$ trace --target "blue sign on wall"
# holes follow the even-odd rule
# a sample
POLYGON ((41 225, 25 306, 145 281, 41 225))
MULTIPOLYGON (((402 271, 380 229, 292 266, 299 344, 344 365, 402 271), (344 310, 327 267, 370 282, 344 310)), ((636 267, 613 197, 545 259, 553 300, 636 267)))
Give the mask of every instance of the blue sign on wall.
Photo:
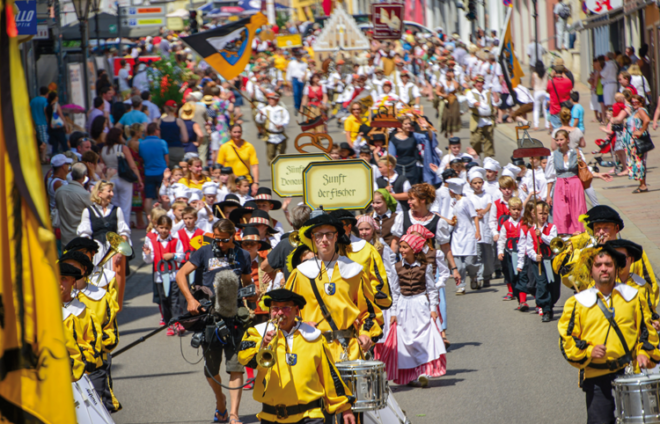
POLYGON ((19 35, 37 35, 37 0, 25 1, 17 0, 15 3, 18 10, 17 14, 15 17, 17 29, 19 35))

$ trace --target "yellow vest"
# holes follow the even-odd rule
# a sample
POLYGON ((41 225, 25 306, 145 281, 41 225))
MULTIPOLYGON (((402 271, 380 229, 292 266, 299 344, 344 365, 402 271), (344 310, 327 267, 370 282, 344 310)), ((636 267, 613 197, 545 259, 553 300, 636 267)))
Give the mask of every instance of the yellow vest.
POLYGON ((364 240, 360 240, 351 243, 351 245, 347 251, 347 255, 349 259, 363 266, 363 269, 368 279, 374 294, 374 301, 382 310, 389 309, 392 304, 392 300, 390 288, 382 258, 374 246, 364 240))
POLYGON ((558 326, 560 336, 559 347, 566 360, 573 366, 584 371, 584 378, 592 378, 608 374, 623 368, 625 364, 611 371, 606 365, 607 361, 615 361, 625 355, 625 350, 619 338, 612 328, 607 336, 610 325, 597 303, 597 296, 608 306, 614 308, 614 319, 621 331, 634 360, 640 354, 649 357, 653 366, 660 361, 660 352, 656 349, 659 342, 658 335, 651 325, 651 317, 637 289, 624 284, 617 284, 613 290, 609 301, 605 301, 597 288, 590 288, 575 295, 566 301, 558 326), (606 358, 592 359, 591 355, 594 347, 605 342, 607 335, 606 358))
POLYGON ((63 318, 64 330, 66 348, 69 356, 72 372, 72 381, 74 382, 82 378, 85 368, 86 361, 83 352, 91 349, 88 343, 81 337, 83 331, 79 321, 70 311, 63 307, 63 318))
MULTIPOLYGON (((286 284, 286 288, 299 294, 307 300, 308 304, 301 312, 303 322, 314 322, 318 324, 317 328, 322 332, 332 331, 328 321, 324 319, 315 297, 310 281, 315 284, 322 298, 339 330, 344 330, 355 328, 355 322, 358 322, 357 331, 358 335, 366 335, 375 340, 382 335, 383 316, 381 310, 374 302, 374 296, 367 276, 363 271, 363 267, 344 256, 339 256, 332 272, 332 278, 328 282, 328 275, 324 265, 321 273, 317 264, 322 264, 321 260, 310 260, 302 263, 292 272, 286 284)), ((348 354, 350 360, 358 359, 360 355, 357 339, 353 338, 349 342, 348 354)), ((344 351, 338 341, 334 341, 328 346, 336 362, 344 351)))
POLYGON ((103 289, 90 284, 86 288, 80 291, 77 297, 80 301, 86 305, 102 328, 102 348, 104 354, 112 351, 117 345, 119 341, 118 326, 116 321, 116 317, 119 309, 116 301, 112 298, 110 294, 103 289))
MULTIPOLYGON (((268 324, 270 330, 275 330, 272 324, 263 323, 249 329, 244 335, 238 354, 238 360, 244 365, 257 369, 253 397, 257 402, 273 406, 278 405, 292 406, 309 403, 323 398, 325 408, 332 414, 339 413, 350 409, 349 397, 351 394, 350 390, 340 378, 329 350, 319 330, 305 323, 298 324, 298 328, 294 330, 292 348, 288 348, 283 332, 280 331, 276 346, 271 344, 275 351, 276 363, 272 368, 263 368, 257 365, 255 357, 262 343, 262 337, 268 324)), ((322 408, 315 408, 302 413, 291 415, 285 419, 278 419, 276 415, 263 412, 256 414, 259 420, 284 423, 295 423, 307 418, 324 418, 322 408)), ((301 312, 310 308, 309 303, 301 312)))

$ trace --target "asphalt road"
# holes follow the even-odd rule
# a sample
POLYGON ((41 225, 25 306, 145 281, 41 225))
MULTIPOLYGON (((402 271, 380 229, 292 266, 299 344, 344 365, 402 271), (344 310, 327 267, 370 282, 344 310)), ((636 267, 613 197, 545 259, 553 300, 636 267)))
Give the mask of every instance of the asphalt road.
MULTIPOLYGON (((431 381, 430 387, 425 389, 392 385, 395 397, 413 424, 434 423, 573 423, 586 421, 584 395, 578 387, 578 373, 563 358, 559 350, 556 321, 543 324, 539 316, 515 311, 515 302, 502 302, 507 287, 497 279, 490 288, 458 297, 453 294, 451 279, 447 291, 448 315, 448 337, 452 344, 447 355, 447 375, 431 381)), ((162 332, 112 360, 115 392, 124 409, 112 416, 117 423, 207 423, 212 421, 215 401, 202 372, 201 353, 190 347, 190 334, 183 337, 168 337, 162 332)), ((159 320, 158 307, 152 301, 151 267, 143 265, 139 257, 132 263, 133 275, 129 277, 124 310, 119 314, 120 334, 120 348, 157 328, 159 320)), ((251 122, 244 124, 244 138, 255 145, 261 162, 260 171, 262 185, 270 184, 270 170, 266 163, 265 145, 255 139, 256 131, 251 122)), ((252 391, 245 391, 240 410, 243 423, 257 422, 256 415, 261 406, 252 399, 252 391)), ((503 165, 509 162, 514 141, 496 134, 496 157, 503 165)), ((287 130, 289 137, 288 153, 294 152, 293 141, 300 130, 293 120, 287 130)), ((328 127, 335 142, 341 142, 345 137, 333 120, 328 127)), ((559 317, 564 300, 572 294, 565 288, 555 310, 555 316, 559 317)), ((141 246, 145 231, 136 231, 133 235, 134 245, 141 246)), ((464 127, 460 134, 466 146, 469 142, 469 131, 464 127)), ((273 216, 286 223, 283 214, 277 211, 273 216)), ((289 109, 293 110, 291 98, 283 98, 289 109)), ((448 142, 441 138, 440 144, 443 151, 448 142)), ((425 102, 428 111, 432 110, 429 103, 425 102)), ((294 199, 292 206, 301 200, 294 199)))

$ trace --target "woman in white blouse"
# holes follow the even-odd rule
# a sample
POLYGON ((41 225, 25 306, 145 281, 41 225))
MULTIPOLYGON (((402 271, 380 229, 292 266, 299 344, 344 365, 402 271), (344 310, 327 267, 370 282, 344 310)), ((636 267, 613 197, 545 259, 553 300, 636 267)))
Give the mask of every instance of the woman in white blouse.
MULTIPOLYGON (((131 231, 125 221, 122 209, 111 204, 114 194, 114 183, 106 181, 100 181, 92 188, 91 197, 92 205, 83 211, 80 223, 77 230, 78 236, 94 239, 100 247, 93 260, 94 264, 98 264, 111 246, 106 239, 107 232, 114 232, 121 236, 130 243, 130 237, 131 231)), ((115 271, 120 309, 122 304, 125 285, 126 258, 118 253, 112 260, 103 267, 115 271)))

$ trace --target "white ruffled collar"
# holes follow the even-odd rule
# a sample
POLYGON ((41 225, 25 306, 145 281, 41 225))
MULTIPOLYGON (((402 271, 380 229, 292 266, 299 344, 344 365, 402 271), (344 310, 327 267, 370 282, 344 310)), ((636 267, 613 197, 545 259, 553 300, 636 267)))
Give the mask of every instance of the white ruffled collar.
MULTIPOLYGON (((598 289, 594 287, 588 289, 578 293, 574 295, 577 301, 582 305, 589 308, 595 305, 597 301, 597 297, 598 289)), ((630 302, 633 298, 634 299, 638 292, 638 290, 625 284, 618 284, 613 288, 623 297, 626 302, 630 302)))
POLYGON ((97 287, 90 283, 88 283, 85 288, 78 292, 93 300, 98 301, 102 299, 106 292, 103 288, 97 287))
POLYGON ((350 238, 351 244, 351 250, 356 253, 363 249, 366 245, 366 240, 359 238, 352 234, 351 234, 350 238))
MULTIPOLYGON (((344 256, 338 256, 336 263, 336 265, 339 269, 340 276, 344 279, 349 279, 358 275, 363 269, 362 265, 355 262, 344 256)), ((301 263, 297 268, 302 274, 311 279, 317 278, 320 272, 320 268, 319 268, 321 261, 312 259, 301 263)))
MULTIPOLYGON (((306 323, 302 322, 298 322, 293 328, 291 333, 294 334, 297 330, 304 339, 310 342, 317 340, 321 335, 321 331, 314 327, 306 323)), ((257 330, 258 334, 263 335, 267 331, 274 330, 275 326, 269 322, 265 322, 255 326, 255 330, 257 330), (268 330, 266 330, 266 325, 268 325, 268 330)))
POLYGON ((638 286, 643 287, 645 284, 646 286, 646 280, 640 276, 634 273, 631 273, 630 276, 633 280, 638 286))
POLYGON ((76 298, 75 297, 66 307, 66 309, 70 312, 76 316, 80 316, 84 311, 86 307, 85 304, 76 298))

